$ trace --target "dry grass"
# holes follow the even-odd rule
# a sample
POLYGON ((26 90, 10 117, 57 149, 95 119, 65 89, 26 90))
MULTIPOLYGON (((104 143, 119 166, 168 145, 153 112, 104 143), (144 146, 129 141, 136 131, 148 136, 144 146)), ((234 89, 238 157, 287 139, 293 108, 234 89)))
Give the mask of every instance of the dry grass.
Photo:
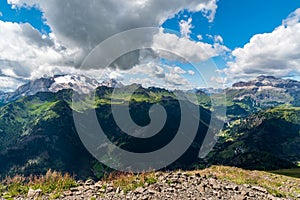
POLYGON ((115 173, 111 173, 105 180, 105 182, 112 182, 114 188, 118 188, 118 187, 126 193, 129 191, 132 191, 139 187, 144 187, 144 186, 153 184, 157 182, 157 179, 154 172, 148 173, 132 174, 134 173, 122 173, 119 172, 115 173))
POLYGON ((220 179, 230 181, 240 185, 245 184, 256 185, 264 188, 268 190, 268 192, 278 197, 285 197, 290 196, 296 198, 300 193, 300 179, 276 174, 268 172, 260 171, 256 171, 244 170, 239 168, 233 167, 217 166, 213 166, 204 170, 196 171, 203 175, 211 176, 215 176, 220 179))
POLYGON ((0 188, 0 196, 9 199, 21 195, 26 195, 30 188, 35 190, 37 189, 41 189, 43 194, 48 194, 53 193, 56 197, 61 192, 69 189, 76 186, 76 182, 74 178, 68 174, 63 174, 59 172, 49 170, 45 175, 35 176, 31 176, 26 178, 23 176, 19 175, 12 177, 6 177, 2 182, 0 188))

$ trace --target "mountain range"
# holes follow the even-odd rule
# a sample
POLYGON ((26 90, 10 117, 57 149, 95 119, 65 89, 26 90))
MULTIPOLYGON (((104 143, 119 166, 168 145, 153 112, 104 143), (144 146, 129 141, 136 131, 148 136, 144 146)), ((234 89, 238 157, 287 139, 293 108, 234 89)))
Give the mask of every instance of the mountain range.
MULTIPOLYGON (((20 173, 24 175, 45 173, 49 168, 56 170, 73 173, 82 178, 91 177, 100 177, 111 169, 98 162, 84 147, 77 133, 73 118, 73 113, 83 113, 91 109, 95 109, 99 121, 109 139, 115 144, 127 150, 134 152, 147 152, 162 148, 173 139, 180 123, 180 106, 173 91, 153 87, 145 88, 137 84, 125 86, 114 80, 99 82, 84 76, 70 75, 62 75, 49 78, 43 78, 32 81, 18 88, 15 92, 7 93, 0 93, 0 156, 0 176, 12 175, 20 173), (158 103, 164 106, 168 117, 164 128, 155 136, 145 139, 138 139, 128 135, 118 128, 111 111, 111 101, 113 88, 117 88, 116 103, 120 106, 126 106, 127 101, 130 106, 130 113, 134 121, 141 126, 149 125, 150 119, 148 113, 150 107, 158 103), (74 92, 87 95, 91 91, 95 91, 95 101, 92 108, 73 107, 72 98, 74 92), (137 88, 132 96, 128 99, 125 95, 133 88, 137 88)), ((197 134, 189 149, 174 163, 165 169, 180 169, 200 168, 212 164, 232 165, 252 169, 277 169, 297 167, 300 157, 300 119, 299 98, 300 82, 267 76, 261 76, 249 82, 240 82, 225 90, 227 95, 227 102, 219 102, 219 106, 227 106, 227 120, 223 130, 220 134, 218 143, 206 159, 199 159, 198 154, 209 124, 212 110, 210 96, 214 95, 218 97, 219 93, 207 94, 207 91, 187 91, 187 93, 195 93, 199 101, 191 103, 198 106, 201 114, 197 134)))
POLYGON ((261 107, 275 106, 282 104, 291 104, 295 106, 299 106, 300 82, 293 80, 276 78, 272 76, 260 76, 255 79, 251 81, 247 82, 241 82, 235 83, 232 87, 227 89, 226 91, 228 98, 234 101, 239 102, 247 101, 250 98, 261 107))
MULTIPOLYGON (((225 89, 226 94, 229 101, 239 102, 243 102, 251 99, 261 107, 275 106, 281 104, 292 104, 298 106, 300 86, 300 82, 295 80, 276 78, 272 76, 264 76, 262 75, 253 80, 246 82, 238 82, 232 85, 232 87, 225 89)), ((7 103, 15 100, 21 97, 26 96, 34 95, 40 92, 51 92, 55 93, 61 90, 70 89, 79 93, 88 93, 94 90, 98 87, 103 86, 115 88, 115 87, 119 88, 125 86, 121 83, 113 79, 100 82, 94 79, 92 79, 83 75, 57 75, 53 77, 43 78, 30 81, 16 89, 15 91, 6 93, 0 91, 0 102, 7 103)), ((199 93, 199 92, 211 95, 222 93, 225 90, 210 88, 193 89, 189 92, 199 93)))
POLYGON ((7 103, 18 99, 21 97, 33 95, 37 94, 39 92, 50 92, 55 93, 61 90, 68 89, 74 90, 79 93, 88 93, 100 86, 115 87, 122 87, 122 84, 113 79, 99 83, 97 80, 81 75, 58 75, 48 78, 42 78, 30 81, 24 85, 20 86, 16 91, 7 93, 0 92, 0 102, 7 103))

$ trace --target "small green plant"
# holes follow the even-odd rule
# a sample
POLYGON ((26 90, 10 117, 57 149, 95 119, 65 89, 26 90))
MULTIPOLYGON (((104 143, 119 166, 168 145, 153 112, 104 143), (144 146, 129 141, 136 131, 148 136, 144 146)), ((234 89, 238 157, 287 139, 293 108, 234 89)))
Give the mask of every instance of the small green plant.
POLYGON ((60 196, 61 195, 60 192, 56 192, 52 194, 51 193, 50 199, 58 199, 60 196))
POLYGON ((155 177, 146 177, 145 180, 145 182, 149 184, 149 185, 154 184, 158 181, 157 180, 155 177))
POLYGON ((118 187, 126 193, 130 191, 132 191, 139 187, 144 187, 146 183, 147 184, 150 185, 156 183, 157 181, 156 177, 154 173, 143 173, 135 175, 136 174, 130 173, 117 173, 113 174, 110 174, 106 181, 113 181, 113 184, 114 188, 118 188, 118 187))
POLYGON ((169 186, 173 183, 172 180, 168 180, 170 179, 166 180, 166 182, 169 186))
POLYGON ((103 184, 101 188, 105 190, 106 190, 107 186, 107 185, 104 184, 104 186, 103 184))

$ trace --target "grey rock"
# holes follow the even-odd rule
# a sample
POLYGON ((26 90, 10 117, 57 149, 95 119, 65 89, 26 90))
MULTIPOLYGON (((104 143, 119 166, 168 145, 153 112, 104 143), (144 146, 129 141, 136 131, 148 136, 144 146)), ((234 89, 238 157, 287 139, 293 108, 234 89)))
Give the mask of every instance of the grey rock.
POLYGON ((253 189, 260 192, 267 193, 268 193, 266 189, 258 186, 252 186, 252 190, 253 189))
POLYGON ((137 188, 136 188, 134 192, 138 194, 142 194, 145 190, 143 187, 139 187, 137 188))
POLYGON ((38 198, 40 195, 41 197, 42 191, 43 190, 39 189, 35 190, 31 189, 29 189, 27 196, 29 198, 33 198, 35 199, 38 198))
POLYGON ((95 183, 95 181, 91 179, 90 179, 86 181, 85 184, 86 185, 88 186, 96 184, 95 183))

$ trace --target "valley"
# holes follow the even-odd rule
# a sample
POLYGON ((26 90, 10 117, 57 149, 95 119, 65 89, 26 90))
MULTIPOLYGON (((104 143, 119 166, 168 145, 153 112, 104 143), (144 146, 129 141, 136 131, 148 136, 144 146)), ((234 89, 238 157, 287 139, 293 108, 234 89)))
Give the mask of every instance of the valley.
MULTIPOLYGON (((98 120, 110 140, 116 145, 128 151, 140 153, 154 151, 163 147, 174 138, 180 123, 180 105, 173 91, 153 87, 145 88, 139 85, 131 85, 125 86, 114 81, 93 84, 89 90, 94 90, 93 101, 90 100, 91 96, 88 92, 83 92, 78 83, 55 83, 44 79, 40 79, 20 88, 14 93, 2 94, 2 105, 0 109, 0 179, 18 174, 29 176, 33 174, 44 174, 50 169, 65 173, 74 174, 76 178, 85 180, 89 177, 96 179, 100 179, 115 171, 96 160, 86 149, 77 133, 73 118, 74 112, 83 114, 95 109, 98 120), (137 124, 144 126, 150 123, 148 113, 151 106, 158 103, 164 107, 168 117, 163 129, 156 135, 146 139, 136 138, 128 135, 119 129, 112 115, 111 104, 115 103, 118 107, 126 106, 127 101, 129 105, 129 110, 132 118, 137 124), (72 102, 76 93, 83 97, 82 101, 86 104, 72 102), (135 88, 134 94, 130 94, 131 88, 135 88), (52 91, 53 84, 59 89, 52 91), (40 84, 44 87, 35 87, 40 84)), ((298 82, 267 77, 258 77, 257 80, 247 83, 239 83, 230 88, 226 89, 227 102, 220 102, 213 108, 209 97, 214 94, 217 99, 219 93, 211 93, 186 91, 187 95, 196 95, 196 101, 190 103, 197 106, 201 115, 196 136, 187 150, 178 160, 164 168, 163 171, 174 170, 192 170, 203 169, 213 165, 232 166, 252 170, 273 171, 287 169, 298 169, 300 158, 300 109, 297 102, 298 82), (202 160, 198 155, 210 122, 212 109, 216 108, 227 106, 227 118, 223 129, 219 134, 219 139, 213 150, 202 160)), ((101 151, 106 151, 113 154, 114 150, 102 147, 101 151)), ((92 81, 86 78, 75 77, 79 80, 92 81)), ((121 159, 113 162, 123 163, 121 159)), ((295 177, 299 177, 297 171, 295 177)))

